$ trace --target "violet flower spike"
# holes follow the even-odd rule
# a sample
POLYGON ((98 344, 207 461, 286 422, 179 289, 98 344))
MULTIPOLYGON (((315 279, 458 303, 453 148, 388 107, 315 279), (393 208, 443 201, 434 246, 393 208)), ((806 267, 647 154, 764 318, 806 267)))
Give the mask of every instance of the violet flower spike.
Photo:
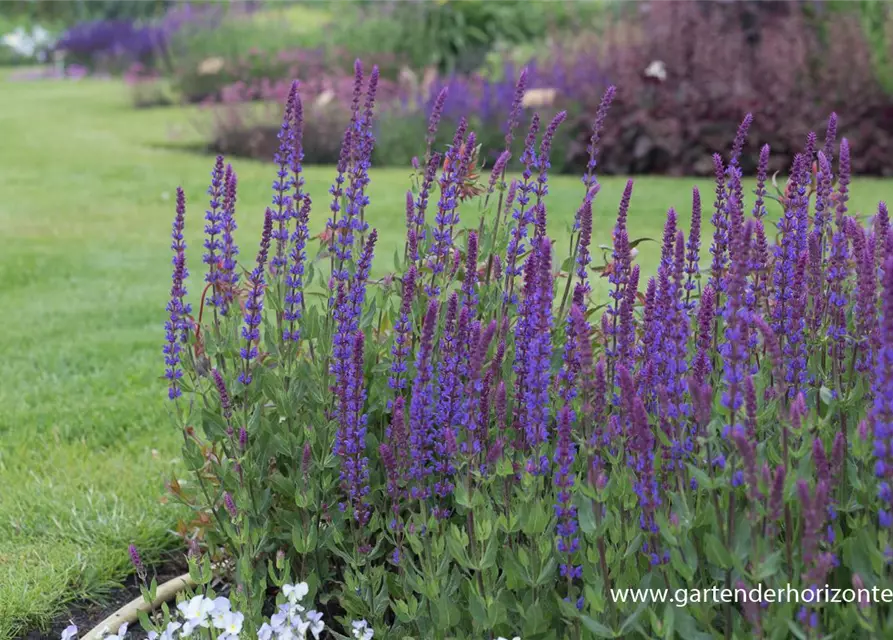
POLYGON ((879 480, 878 493, 881 503, 879 514, 880 525, 885 528, 893 528, 893 489, 890 484, 893 479, 893 406, 890 401, 893 396, 893 255, 888 255, 884 263, 882 295, 881 303, 882 309, 879 328, 879 342, 875 360, 874 382, 875 388, 873 404, 869 414, 869 419, 874 437, 875 474, 879 480))
POLYGON ((248 275, 249 293, 245 303, 244 324, 240 335, 246 342, 245 346, 240 349, 240 356, 243 362, 242 370, 239 375, 239 381, 246 386, 252 382, 251 366, 253 361, 257 359, 259 352, 258 345, 260 338, 259 328, 262 321, 263 304, 266 286, 265 271, 271 240, 273 228, 273 213, 268 207, 265 214, 264 225, 259 250, 256 260, 256 268, 248 275))
MULTIPOLYGON (((601 100, 597 109, 595 118, 592 125, 592 131, 587 148, 588 159, 586 172, 582 180, 588 192, 598 183, 596 172, 599 149, 599 144, 607 113, 616 95, 616 88, 612 85, 607 88, 601 100)), ((575 230, 578 223, 578 221, 575 221, 575 230)))
POLYGON ((292 246, 289 257, 288 270, 285 279, 286 292, 285 297, 284 321, 288 323, 283 329, 283 341, 300 342, 301 334, 299 324, 302 318, 304 303, 304 281, 306 254, 305 248, 309 237, 308 223, 312 201, 309 195, 302 196, 302 206, 297 218, 296 228, 292 234, 291 241, 292 246))
POLYGON ((204 241, 205 252, 203 256, 203 261, 208 267, 208 271, 204 279, 211 287, 211 295, 208 302, 214 307, 223 307, 224 301, 220 291, 220 258, 219 253, 224 249, 220 237, 223 231, 223 209, 225 189, 225 180, 224 159, 222 155, 217 155, 214 168, 211 173, 211 182, 207 192, 210 197, 209 207, 206 211, 205 218, 206 222, 204 230, 207 237, 204 241))
POLYGON ((758 165, 757 176, 756 198, 752 213, 755 218, 762 219, 767 213, 765 205, 765 198, 767 194, 765 186, 767 178, 769 155, 770 157, 770 146, 767 144, 761 148, 758 165))
POLYGON ((428 305, 423 324, 420 344, 416 360, 416 374, 411 395, 409 421, 410 456, 411 460, 409 474, 412 484, 411 499, 423 499, 430 494, 425 481, 432 471, 434 439, 438 436, 433 428, 435 404, 433 382, 434 371, 432 361, 433 341, 439 305, 436 299, 432 299, 428 305))
POLYGON ((291 216, 289 212, 293 205, 289 192, 294 185, 290 172, 293 162, 293 155, 295 151, 294 116, 300 98, 298 94, 298 82, 294 81, 292 85, 287 99, 284 116, 278 133, 279 147, 274 156, 274 161, 278 167, 275 179, 273 183, 272 213, 274 226, 271 237, 276 243, 276 251, 269 264, 272 276, 280 274, 286 265, 286 249, 289 237, 288 221, 291 216))
POLYGON ((216 368, 212 370, 212 377, 220 398, 221 408, 224 419, 228 422, 232 416, 232 406, 231 399, 222 376, 216 368))
POLYGON ((509 116, 506 127, 505 142, 505 149, 510 151, 514 137, 514 131, 519 124, 523 106, 523 99, 526 92, 528 71, 526 67, 521 70, 519 75, 514 94, 510 109, 509 116))
POLYGON ((222 257, 217 277, 217 284, 222 291, 222 299, 219 308, 222 315, 228 315, 229 309, 235 298, 235 291, 240 277, 236 269, 237 265, 236 256, 240 253, 233 236, 237 228, 235 217, 235 209, 237 197, 237 176, 231 165, 227 165, 225 172, 225 194, 222 215, 222 257))
POLYGON ((684 285, 685 297, 685 309, 689 312, 695 308, 696 304, 692 297, 692 293, 697 287, 697 282, 700 277, 699 267, 700 251, 701 217, 702 213, 700 193, 695 186, 692 191, 692 220, 686 248, 686 261, 685 268, 686 280, 684 285))
POLYGON ((426 135, 426 152, 425 156, 426 162, 431 160, 431 149, 434 142, 445 103, 449 92, 448 87, 444 87, 438 94, 435 99, 430 113, 426 135))
POLYGON ((400 393, 406 386, 406 380, 404 376, 407 370, 407 360, 411 350, 412 332, 411 311, 416 289, 417 271, 416 266, 412 263, 403 278, 403 286, 399 319, 394 328, 394 344, 391 351, 393 357, 389 380, 389 387, 400 393))
POLYGON ((166 309, 170 317, 165 323, 166 339, 163 349, 165 364, 165 377, 168 381, 168 398, 174 400, 182 395, 180 381, 183 376, 181 361, 182 344, 186 343, 193 324, 189 318, 191 306, 185 302, 186 291, 185 281, 188 277, 185 252, 186 246, 183 235, 186 208, 185 195, 181 187, 177 187, 176 213, 172 227, 172 242, 171 247, 174 251, 171 296, 166 309))

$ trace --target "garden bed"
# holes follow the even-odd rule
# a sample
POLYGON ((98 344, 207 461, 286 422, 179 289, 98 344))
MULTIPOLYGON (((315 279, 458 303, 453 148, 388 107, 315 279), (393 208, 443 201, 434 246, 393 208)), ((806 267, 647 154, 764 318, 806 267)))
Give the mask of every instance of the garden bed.
MULTIPOLYGON (((36 629, 19 636, 16 640, 37 640, 58 639, 66 627, 73 624, 84 633, 92 629, 121 608, 141 596, 137 575, 131 574, 121 586, 112 590, 101 602, 83 601, 72 603, 67 612, 57 618, 45 629, 36 629)), ((152 573, 160 584, 183 574, 188 570, 181 553, 165 559, 152 573)), ((136 630, 139 625, 132 625, 136 630)))

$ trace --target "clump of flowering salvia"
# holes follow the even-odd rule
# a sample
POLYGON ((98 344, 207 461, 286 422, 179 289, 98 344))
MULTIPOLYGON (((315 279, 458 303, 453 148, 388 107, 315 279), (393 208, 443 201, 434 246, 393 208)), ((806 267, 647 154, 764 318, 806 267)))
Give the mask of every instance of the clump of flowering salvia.
POLYGON ((316 218, 302 172, 303 111, 297 91, 290 94, 280 134, 272 206, 264 212, 236 212, 235 173, 219 159, 212 174, 206 250, 214 255, 196 318, 187 303, 184 227, 191 219, 180 191, 173 230, 173 280, 164 353, 172 403, 192 481, 170 484, 175 495, 196 510, 196 519, 180 528, 193 552, 222 571, 241 603, 247 632, 271 638, 262 614, 283 570, 306 576, 342 638, 484 638, 707 637, 884 637, 892 631, 888 609, 857 593, 852 606, 827 601, 835 589, 889 587, 893 544, 893 248, 886 205, 865 214, 851 210, 850 144, 836 140, 836 115, 822 145, 810 134, 781 192, 767 178, 771 149, 763 145, 753 193, 739 163, 752 118, 745 114, 729 154, 714 155, 716 187, 712 205, 694 189, 690 203, 670 203, 653 273, 639 263, 634 183, 630 179, 618 204, 606 202, 596 174, 600 133, 611 126, 611 87, 596 118, 578 206, 557 210, 547 188, 552 139, 566 115, 524 113, 524 73, 507 120, 506 149, 481 153, 469 120, 460 120, 446 148, 433 146, 440 113, 434 111, 405 195, 406 244, 392 262, 377 257, 376 202, 370 192, 377 73, 357 65, 351 117, 328 196, 323 219, 316 218), (646 613, 627 589, 782 589, 789 585, 805 598, 746 601, 746 596, 650 603, 646 613), (248 214, 264 221, 257 258, 235 267, 235 220, 248 214), (612 233, 607 263, 599 263, 591 243, 599 225, 612 233), (549 219, 566 222, 571 232, 570 256, 560 254, 565 241, 547 234, 549 219), (510 141, 525 139, 519 176, 506 172, 510 141), (601 301, 592 293, 596 276, 608 278, 609 298, 601 301), (489 173, 478 170, 478 157, 500 157, 489 173))

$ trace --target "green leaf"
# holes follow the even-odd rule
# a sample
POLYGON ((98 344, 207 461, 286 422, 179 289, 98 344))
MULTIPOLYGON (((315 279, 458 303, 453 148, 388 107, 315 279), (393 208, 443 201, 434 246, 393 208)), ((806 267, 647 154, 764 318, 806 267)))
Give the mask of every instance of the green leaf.
POLYGON ((638 533, 635 537, 629 544, 623 556, 623 560, 627 558, 640 549, 643 542, 643 537, 642 533, 638 533))
POLYGON ((733 566, 731 555, 722 542, 712 533, 708 533, 705 537, 706 552, 708 559, 715 565, 724 569, 729 569, 733 566))
POLYGON ((584 626, 597 637, 602 638, 616 638, 616 633, 608 627, 585 615, 580 617, 584 626))

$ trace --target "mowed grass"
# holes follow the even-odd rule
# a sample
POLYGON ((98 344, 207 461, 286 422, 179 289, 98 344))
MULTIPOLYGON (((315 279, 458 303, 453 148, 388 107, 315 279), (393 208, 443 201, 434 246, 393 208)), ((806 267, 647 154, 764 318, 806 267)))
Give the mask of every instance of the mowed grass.
MULTIPOLYGON (((164 479, 177 469, 178 437, 168 418, 161 352, 166 299, 170 284, 170 230, 176 185, 184 186, 188 199, 187 227, 193 303, 202 274, 199 261, 208 175, 212 160, 177 147, 198 141, 192 123, 198 113, 181 109, 133 110, 123 84, 101 81, 13 83, 0 80, 0 304, 5 320, 0 337, 0 601, 0 640, 46 624, 74 599, 99 597, 129 572, 126 547, 134 541, 150 560, 178 543, 169 532, 182 512, 162 501, 164 479)), ((631 236, 659 238, 666 208, 677 206, 684 226, 688 225, 692 184, 699 184, 708 209, 713 186, 705 180, 637 178, 630 218, 631 236)), ((368 219, 381 233, 375 273, 388 271, 395 250, 403 245, 404 195, 409 183, 406 169, 373 170, 368 219)), ((252 260, 274 172, 270 164, 234 160, 239 177, 238 234, 243 260, 252 260)), ((549 182, 550 233, 564 252, 567 227, 582 197, 582 185, 575 177, 555 177, 549 182)), ((607 243, 625 179, 604 177, 596 208, 595 243, 607 243)), ((332 167, 306 167, 307 188, 314 198, 313 232, 322 230, 328 211, 327 190, 334 174, 332 167)), ((892 182, 856 180, 852 210, 871 213, 879 199, 893 195, 892 182)), ((646 274, 654 273, 657 247, 643 244, 638 259, 646 274)), ((605 280, 598 280, 595 295, 605 296, 605 280)), ((468 221, 476 220, 476 211, 465 211, 468 221)))

